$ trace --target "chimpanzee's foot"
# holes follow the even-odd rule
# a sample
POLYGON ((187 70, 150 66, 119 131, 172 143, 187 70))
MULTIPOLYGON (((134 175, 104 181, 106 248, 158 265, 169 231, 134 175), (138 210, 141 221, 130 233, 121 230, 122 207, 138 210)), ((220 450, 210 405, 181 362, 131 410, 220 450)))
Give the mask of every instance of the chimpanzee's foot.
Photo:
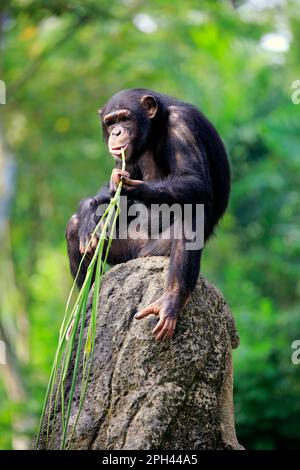
POLYGON ((135 319, 141 319, 151 314, 156 314, 159 318, 158 323, 152 331, 157 341, 166 339, 172 337, 176 327, 177 319, 179 314, 189 300, 189 295, 178 292, 166 291, 159 299, 152 303, 147 307, 143 309, 135 315, 135 319))
POLYGON ((86 253, 91 256, 93 255, 97 246, 99 239, 97 235, 96 234, 92 236, 81 237, 80 239, 79 246, 79 250, 82 255, 85 253, 86 253))

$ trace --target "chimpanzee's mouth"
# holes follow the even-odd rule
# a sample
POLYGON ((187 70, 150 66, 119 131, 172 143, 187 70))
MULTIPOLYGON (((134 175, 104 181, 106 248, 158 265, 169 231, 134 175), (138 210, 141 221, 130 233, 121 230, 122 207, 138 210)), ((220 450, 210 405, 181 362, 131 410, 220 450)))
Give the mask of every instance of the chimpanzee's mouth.
POLYGON ((122 149, 126 150, 128 146, 128 143, 123 144, 125 145, 114 147, 110 147, 109 150, 111 154, 119 157, 122 153, 122 149))

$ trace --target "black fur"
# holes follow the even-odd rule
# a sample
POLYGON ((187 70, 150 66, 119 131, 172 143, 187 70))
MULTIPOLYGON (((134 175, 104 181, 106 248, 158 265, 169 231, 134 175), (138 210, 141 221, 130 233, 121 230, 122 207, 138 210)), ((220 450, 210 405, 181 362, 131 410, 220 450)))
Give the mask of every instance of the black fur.
MULTIPOLYGON (((122 110, 130 110, 131 120, 117 124, 125 131, 130 133, 131 151, 125 168, 130 174, 130 179, 142 180, 144 184, 134 187, 124 186, 123 194, 127 195, 130 201, 140 201, 148 205, 155 203, 205 204, 205 242, 212 235, 217 224, 227 208, 230 190, 230 170, 227 156, 222 140, 214 127, 200 111, 194 106, 164 95, 145 89, 123 90, 113 96, 103 108, 101 114, 104 138, 107 143, 115 122, 107 127, 102 120, 109 114, 122 110), (149 118, 146 108, 140 104, 143 96, 152 96, 149 106, 157 106, 155 117, 149 118)), ((195 251, 186 251, 184 247, 185 240, 174 239, 168 243, 157 240, 142 241, 138 240, 117 240, 113 242, 109 260, 113 265, 136 257, 163 254, 170 255, 170 263, 168 283, 168 290, 179 292, 179 297, 185 298, 195 287, 200 267, 201 250, 195 251)), ((109 201, 111 194, 107 184, 95 197, 82 201, 75 217, 70 221, 67 229, 68 249, 73 276, 81 258, 78 248, 80 239, 90 236, 98 220, 95 215, 98 205, 109 201), (74 225, 76 221, 77 238, 74 238, 74 225)), ((79 286, 84 280, 84 271, 79 279, 79 286)), ((121 168, 120 159, 116 159, 116 167, 121 168)))

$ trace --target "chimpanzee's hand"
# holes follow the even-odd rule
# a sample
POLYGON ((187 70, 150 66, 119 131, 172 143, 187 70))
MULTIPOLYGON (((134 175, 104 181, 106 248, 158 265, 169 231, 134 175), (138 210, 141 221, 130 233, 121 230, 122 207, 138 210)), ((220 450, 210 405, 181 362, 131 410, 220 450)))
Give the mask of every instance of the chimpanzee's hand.
POLYGON ((123 176, 122 175, 121 179, 123 183, 122 190, 122 194, 125 195, 129 196, 132 198, 138 198, 138 197, 142 192, 146 190, 146 183, 143 181, 130 179, 129 177, 123 176))
POLYGON ((126 177, 130 178, 130 174, 126 171, 120 169, 114 168, 112 171, 110 182, 110 191, 113 195, 116 191, 118 186, 121 179, 121 177, 126 177))
POLYGON ((171 337, 174 333, 176 326, 178 316, 181 311, 184 307, 188 301, 189 297, 188 295, 183 296, 179 293, 174 293, 170 291, 166 291, 159 299, 148 306, 135 315, 135 319, 141 319, 151 314, 156 314, 159 318, 159 320, 152 332, 154 334, 157 341, 166 339, 171 337))

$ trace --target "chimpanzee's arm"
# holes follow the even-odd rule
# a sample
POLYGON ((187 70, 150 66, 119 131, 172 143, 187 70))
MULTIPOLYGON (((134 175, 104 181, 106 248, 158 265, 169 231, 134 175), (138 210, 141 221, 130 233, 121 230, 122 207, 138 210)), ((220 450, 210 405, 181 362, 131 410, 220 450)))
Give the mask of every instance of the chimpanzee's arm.
MULTIPOLYGON (((167 289, 161 297, 151 304, 139 312, 136 316, 137 320, 153 313, 159 315, 159 320, 153 331, 158 341, 172 336, 174 332, 178 315, 189 300, 190 296, 196 285, 200 269, 201 253, 201 247, 191 250, 187 249, 187 241, 183 233, 182 239, 173 239, 172 243, 167 284, 167 289)), ((194 225, 194 219, 192 225, 194 225)))
POLYGON ((209 177, 202 176, 195 174, 189 174, 191 175, 175 176, 170 176, 162 180, 158 180, 147 182, 132 180, 125 177, 123 179, 124 184, 122 193, 135 199, 149 204, 154 203, 165 203, 169 204, 178 203, 182 204, 195 202, 204 204, 211 201, 211 183, 209 177))

